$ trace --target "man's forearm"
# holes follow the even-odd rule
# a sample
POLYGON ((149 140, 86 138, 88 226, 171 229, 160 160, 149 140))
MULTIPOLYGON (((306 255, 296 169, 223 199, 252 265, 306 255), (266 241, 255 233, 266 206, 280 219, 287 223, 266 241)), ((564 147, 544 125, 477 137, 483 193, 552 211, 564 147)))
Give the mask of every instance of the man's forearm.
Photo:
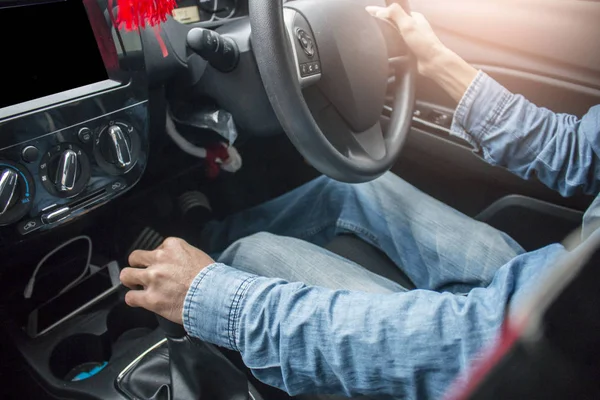
POLYGON ((432 61, 424 65, 421 72, 426 76, 434 80, 439 85, 458 103, 461 99, 471 83, 477 75, 477 70, 456 54, 445 47, 439 50, 439 54, 430 60, 432 61))

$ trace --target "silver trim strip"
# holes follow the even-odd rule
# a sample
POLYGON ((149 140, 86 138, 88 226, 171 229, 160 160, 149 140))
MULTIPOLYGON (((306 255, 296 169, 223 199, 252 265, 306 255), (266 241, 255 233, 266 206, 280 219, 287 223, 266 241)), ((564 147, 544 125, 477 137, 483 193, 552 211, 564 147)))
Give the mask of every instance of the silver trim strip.
POLYGON ((1 151, 25 144, 34 140, 38 140, 49 135, 53 135, 66 130, 71 129, 80 125, 88 123, 125 110, 144 104, 148 103, 148 100, 144 100, 137 103, 135 103, 117 110, 112 111, 108 113, 100 115, 100 116, 83 121, 77 123, 39 136, 2 148, 0 150, 1 151))
POLYGON ((0 119, 4 119, 8 120, 21 117, 28 114, 37 112, 46 107, 51 107, 52 105, 80 98, 84 98, 88 96, 94 96, 101 92, 115 90, 129 86, 129 82, 120 82, 110 78, 99 82, 93 83, 76 88, 30 100, 3 108, 0 108, 0 119))
POLYGON ((128 365, 121 371, 117 377, 117 381, 120 381, 129 370, 131 369, 149 353, 161 346, 168 341, 167 340, 166 338, 160 341, 145 351, 136 358, 128 365))

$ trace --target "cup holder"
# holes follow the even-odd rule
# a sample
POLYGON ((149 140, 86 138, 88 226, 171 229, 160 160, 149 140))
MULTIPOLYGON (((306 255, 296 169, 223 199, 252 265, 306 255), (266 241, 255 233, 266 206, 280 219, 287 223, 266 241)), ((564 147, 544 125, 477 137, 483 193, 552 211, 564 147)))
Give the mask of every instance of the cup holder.
POLYGON ((132 342, 147 335, 157 328, 158 322, 155 314, 140 308, 132 308, 123 303, 119 303, 111 309, 106 318, 106 331, 100 336, 87 333, 70 336, 60 342, 52 351, 49 362, 50 370, 55 377, 65 381, 75 381, 89 378, 103 369, 110 360, 111 356, 117 356, 128 349, 132 342))
POLYGON ((73 381, 81 372, 91 370, 97 367, 101 367, 107 363, 111 355, 111 347, 104 336, 98 336, 91 334, 76 334, 65 339, 56 346, 51 355, 50 360, 50 368, 53 374, 58 378, 67 381, 73 381))
POLYGON ((112 343, 121 342, 138 339, 152 332, 159 325, 155 314, 144 309, 140 308, 133 308, 124 303, 120 303, 113 308, 108 315, 107 320, 107 327, 109 338, 112 343))

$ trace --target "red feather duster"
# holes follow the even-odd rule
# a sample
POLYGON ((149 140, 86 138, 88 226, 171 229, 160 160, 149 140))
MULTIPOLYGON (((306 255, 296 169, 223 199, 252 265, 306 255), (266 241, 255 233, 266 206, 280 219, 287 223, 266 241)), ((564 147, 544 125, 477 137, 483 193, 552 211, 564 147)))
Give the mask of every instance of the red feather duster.
POLYGON ((155 26, 166 21, 168 15, 171 15, 176 6, 176 0, 117 0, 119 8, 117 19, 117 23, 119 27, 123 27, 127 30, 136 30, 147 27, 145 25, 155 26))

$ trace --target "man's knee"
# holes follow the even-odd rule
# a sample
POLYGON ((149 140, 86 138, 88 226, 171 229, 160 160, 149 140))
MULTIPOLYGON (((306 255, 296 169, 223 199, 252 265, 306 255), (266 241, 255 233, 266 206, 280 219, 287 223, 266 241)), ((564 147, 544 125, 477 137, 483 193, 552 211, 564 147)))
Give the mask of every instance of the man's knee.
POLYGON ((260 275, 265 275, 263 270, 274 263, 274 262, 284 250, 279 237, 270 233, 264 232, 260 232, 241 239, 235 242, 226 249, 219 258, 219 262, 223 263, 248 272, 260 275))
POLYGON ((391 172, 387 172, 380 177, 372 181, 359 184, 350 184, 337 181, 330 178, 323 177, 318 180, 317 188, 321 199, 327 201, 328 206, 338 206, 352 202, 369 202, 376 197, 381 198, 397 196, 399 194, 406 192, 405 187, 410 185, 396 175, 391 172))

